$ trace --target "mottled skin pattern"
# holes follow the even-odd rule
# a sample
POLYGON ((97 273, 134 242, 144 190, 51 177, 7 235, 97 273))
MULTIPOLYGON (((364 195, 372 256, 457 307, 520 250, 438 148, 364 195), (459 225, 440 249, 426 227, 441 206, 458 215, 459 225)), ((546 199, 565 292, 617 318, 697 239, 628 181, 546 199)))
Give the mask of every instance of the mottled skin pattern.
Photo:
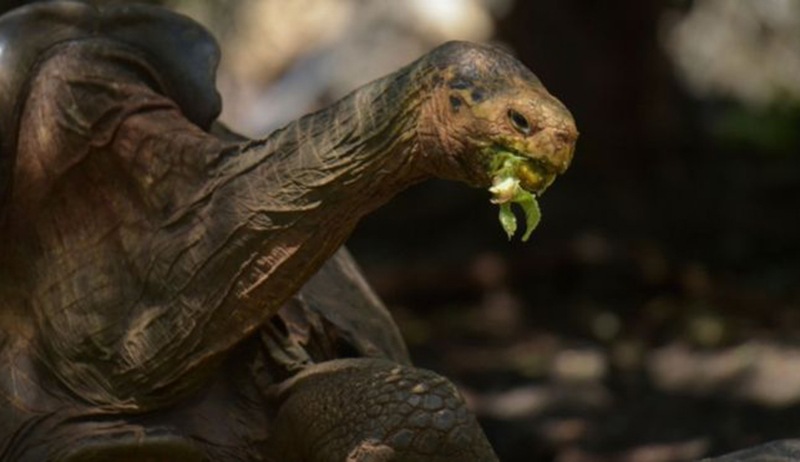
POLYGON ((489 166, 496 151, 514 152, 530 159, 524 187, 541 192, 570 162, 577 133, 570 114, 517 60, 494 48, 464 43, 447 43, 396 72, 360 88, 328 108, 299 119, 262 140, 246 140, 211 126, 219 106, 212 79, 216 48, 198 25, 169 13, 145 7, 96 9, 74 1, 34 6, 0 20, 0 241, 0 262, 0 458, 4 461, 206 460, 237 461, 496 461, 496 456, 453 386, 437 375, 411 367, 394 323, 340 247, 360 219, 409 185, 436 176, 483 187, 491 185, 489 166))

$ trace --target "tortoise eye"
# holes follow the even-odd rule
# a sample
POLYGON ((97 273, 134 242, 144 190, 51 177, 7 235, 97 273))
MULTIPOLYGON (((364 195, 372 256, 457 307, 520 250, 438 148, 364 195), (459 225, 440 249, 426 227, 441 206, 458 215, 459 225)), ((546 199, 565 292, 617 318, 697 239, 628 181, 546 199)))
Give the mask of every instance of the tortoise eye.
POLYGON ((513 127, 519 132, 524 135, 530 135, 532 129, 531 125, 526 117, 517 111, 513 109, 508 109, 507 115, 513 127))

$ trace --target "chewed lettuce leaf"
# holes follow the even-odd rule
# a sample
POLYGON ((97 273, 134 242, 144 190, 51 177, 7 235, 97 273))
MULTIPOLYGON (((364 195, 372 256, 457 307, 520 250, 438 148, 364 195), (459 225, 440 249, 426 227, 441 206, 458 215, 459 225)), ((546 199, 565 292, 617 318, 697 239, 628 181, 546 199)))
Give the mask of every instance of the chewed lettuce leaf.
POLYGON ((513 154, 504 152, 497 155, 495 159, 493 173, 493 185, 489 190, 493 196, 491 201, 500 206, 499 217, 500 223, 510 240, 517 231, 517 219, 510 204, 517 204, 522 209, 526 222, 526 229, 522 237, 522 241, 527 241, 533 231, 539 224, 541 217, 540 209, 535 195, 520 186, 520 181, 517 175, 518 167, 525 160, 513 154))
POLYGON ((541 217, 540 209, 536 200, 535 194, 522 190, 511 200, 506 202, 500 203, 499 220, 510 240, 517 231, 517 220, 511 207, 511 204, 518 204, 522 210, 526 221, 526 229, 522 237, 523 242, 527 241, 532 233, 539 224, 541 217))
POLYGON ((504 203, 499 205, 499 220, 502 227, 508 236, 508 239, 511 240, 517 229, 517 220, 511 208, 511 203, 504 203))

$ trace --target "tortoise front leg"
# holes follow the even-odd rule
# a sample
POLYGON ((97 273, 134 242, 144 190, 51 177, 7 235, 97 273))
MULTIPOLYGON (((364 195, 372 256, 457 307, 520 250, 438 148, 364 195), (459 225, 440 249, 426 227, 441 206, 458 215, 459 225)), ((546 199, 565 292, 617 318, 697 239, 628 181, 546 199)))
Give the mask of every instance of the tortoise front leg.
POLYGON ((464 462, 494 462, 498 460, 477 421, 452 383, 445 378, 432 372, 379 359, 340 359, 312 366, 278 386, 275 395, 280 405, 274 428, 272 452, 266 456, 269 460, 288 462, 464 462))

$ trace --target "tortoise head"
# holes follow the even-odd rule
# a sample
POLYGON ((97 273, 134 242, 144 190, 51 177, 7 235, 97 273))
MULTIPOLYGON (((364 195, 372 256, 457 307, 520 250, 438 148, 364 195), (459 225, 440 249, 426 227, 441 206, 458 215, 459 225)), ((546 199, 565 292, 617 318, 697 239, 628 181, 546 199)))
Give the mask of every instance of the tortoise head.
POLYGON ((534 193, 540 193, 552 182, 556 175, 564 172, 570 164, 578 134, 573 117, 563 104, 550 94, 535 75, 516 59, 497 48, 461 42, 450 42, 436 49, 427 56, 433 72, 433 90, 428 101, 423 105, 420 129, 422 139, 438 144, 436 151, 447 153, 444 158, 433 161, 438 174, 456 167, 463 174, 464 167, 468 169, 466 181, 477 186, 486 186, 490 183, 493 162, 502 152, 524 159, 524 166, 518 174, 522 187, 534 193))

